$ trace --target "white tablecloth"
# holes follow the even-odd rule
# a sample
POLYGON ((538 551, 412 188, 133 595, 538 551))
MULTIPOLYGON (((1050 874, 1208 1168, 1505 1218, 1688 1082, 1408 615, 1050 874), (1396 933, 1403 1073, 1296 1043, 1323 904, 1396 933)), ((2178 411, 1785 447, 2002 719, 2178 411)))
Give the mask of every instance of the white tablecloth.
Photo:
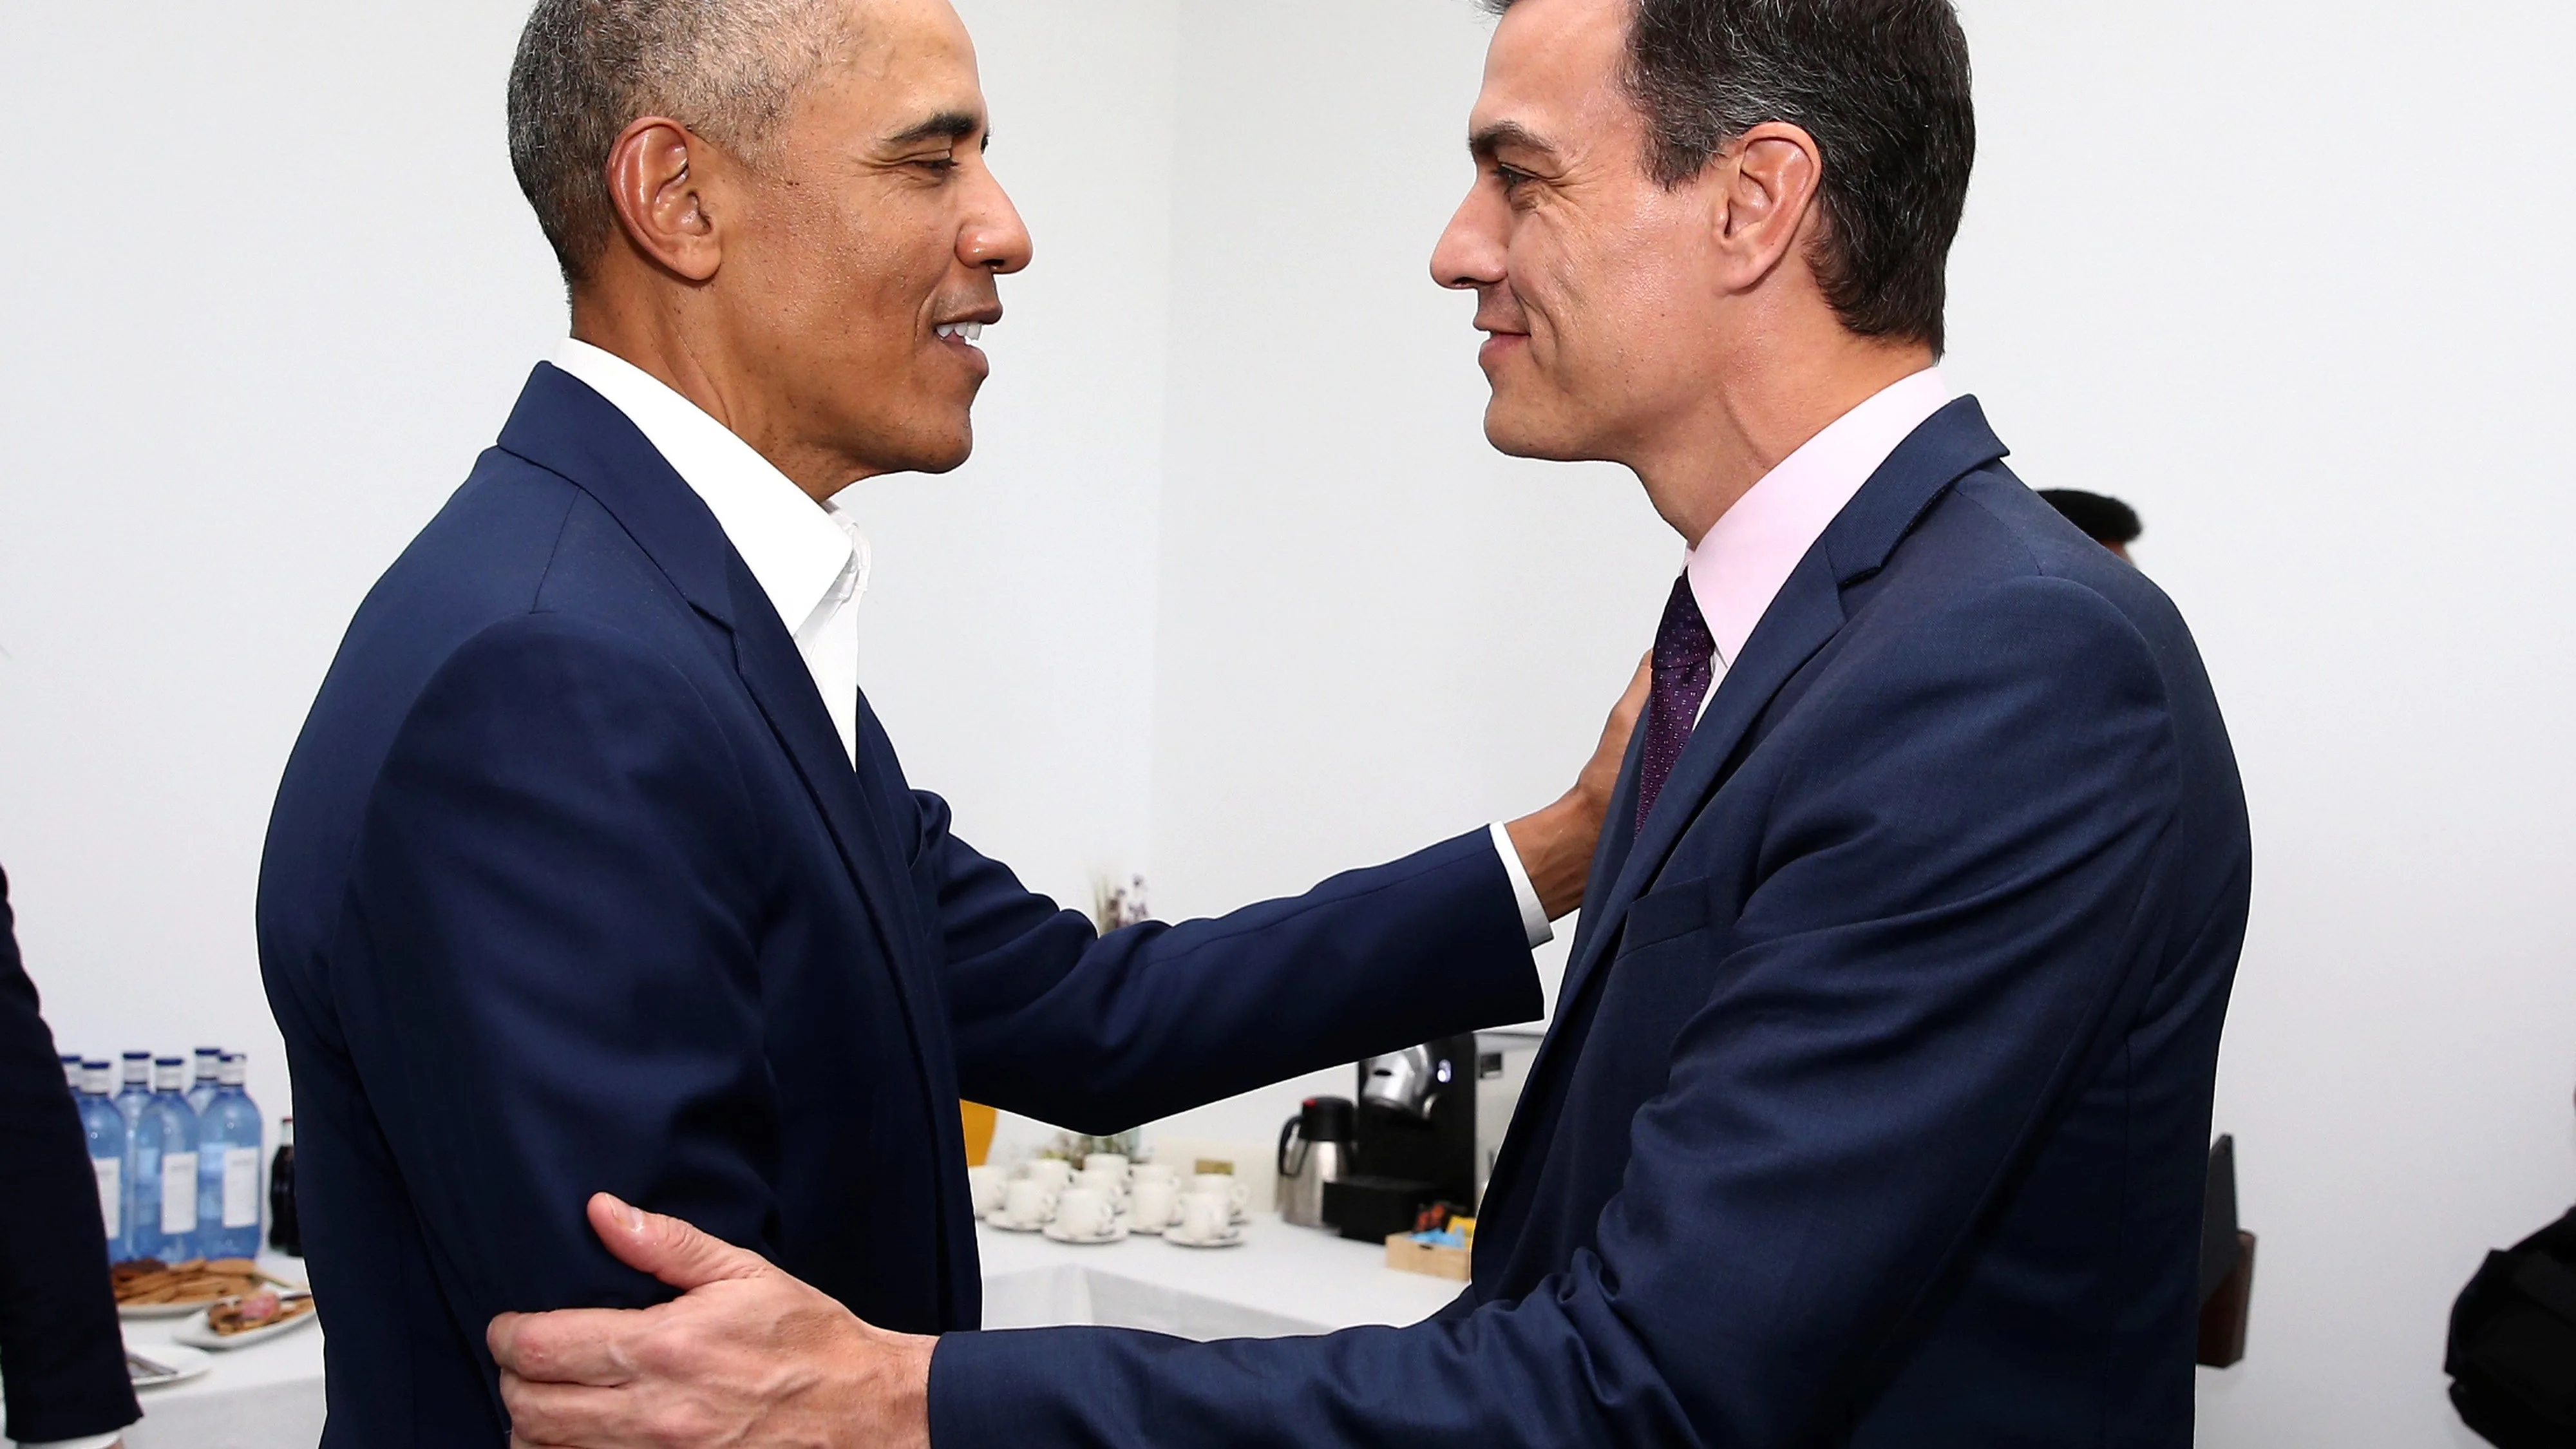
MULTIPOLYGON (((1094 1324, 1154 1330, 1197 1339, 1307 1334, 1366 1324, 1407 1324, 1426 1317, 1450 1301, 1462 1285, 1387 1269, 1382 1247, 1352 1242, 1256 1214, 1238 1248, 1188 1249, 1142 1235, 1116 1244, 1079 1247, 979 1226, 988 1329, 1094 1324)), ((214 1371, 192 1382, 142 1392, 145 1419, 126 1433, 128 1449, 309 1449, 318 1444, 324 1417, 322 1330, 317 1324, 247 1348, 216 1353, 214 1371)), ((185 1320, 127 1323, 127 1340, 147 1355, 185 1320)), ((300 1266, 280 1260, 280 1276, 295 1276, 300 1266)))

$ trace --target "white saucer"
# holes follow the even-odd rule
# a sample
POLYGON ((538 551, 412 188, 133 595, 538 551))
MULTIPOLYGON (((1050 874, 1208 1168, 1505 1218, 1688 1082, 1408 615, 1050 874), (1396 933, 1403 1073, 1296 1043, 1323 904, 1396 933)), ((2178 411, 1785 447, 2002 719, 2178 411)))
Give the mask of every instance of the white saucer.
POLYGON ((318 1314, 310 1310, 290 1319, 229 1335, 217 1334, 209 1323, 206 1312, 201 1312, 173 1332, 175 1342, 204 1349, 227 1350, 242 1348, 288 1333, 318 1320, 318 1314))
POLYGON ((1125 1240, 1129 1235, 1129 1228, 1122 1222, 1115 1225, 1110 1234, 1096 1237, 1078 1237, 1065 1232, 1057 1224, 1049 1224, 1044 1229, 1044 1234, 1049 1240, 1072 1245, 1105 1245, 1125 1240))
POLYGON ((1162 1236, 1165 1242, 1191 1248, 1209 1249, 1239 1246, 1246 1240, 1246 1236, 1239 1227, 1225 1236, 1212 1239, 1189 1238, 1175 1228, 1165 1231, 1162 1236))
MULTIPOLYGON (((212 1356, 198 1349, 181 1345, 155 1343, 131 1350, 172 1370, 167 1377, 134 1378, 133 1384, 136 1389, 145 1390, 188 1381, 206 1375, 213 1366, 212 1356)), ((129 1374, 138 1372, 129 1367, 129 1374)))
POLYGON ((1039 1232, 1045 1229, 1048 1225, 1044 1223, 1029 1223, 1011 1219, 999 1213, 984 1220, 990 1226, 1000 1230, 1021 1233, 1039 1232))

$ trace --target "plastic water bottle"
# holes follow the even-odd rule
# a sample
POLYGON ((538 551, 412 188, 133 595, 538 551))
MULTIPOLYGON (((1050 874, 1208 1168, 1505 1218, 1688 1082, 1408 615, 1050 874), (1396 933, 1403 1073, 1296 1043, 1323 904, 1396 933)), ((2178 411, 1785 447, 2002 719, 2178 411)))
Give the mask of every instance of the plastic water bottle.
POLYGON ((199 1184, 197 1151, 198 1123, 183 1094, 187 1065, 181 1058, 167 1057, 154 1061, 153 1090, 138 1113, 127 1159, 127 1200, 129 1244, 133 1256, 173 1263, 196 1257, 199 1184))
POLYGON ((83 1059, 76 1054, 63 1054, 58 1057, 64 1071, 69 1090, 76 1099, 83 1094, 85 1087, 85 1071, 83 1059))
POLYGON ((238 1053, 221 1058, 218 1088, 199 1117, 199 1251, 208 1258, 255 1257, 260 1245, 264 1118, 244 1089, 246 1058, 238 1053))
POLYGON ((126 1227, 124 1172, 128 1136, 125 1121, 109 1094, 115 1083, 112 1065, 102 1060, 83 1063, 79 1110, 97 1186, 109 1261, 118 1262, 129 1257, 126 1227))
POLYGON ((151 1096, 152 1053, 146 1051, 127 1051, 122 1057, 122 1086, 114 1099, 131 1135, 143 1105, 151 1096))
POLYGON ((192 1084, 186 1094, 186 1099, 191 1108, 202 1116, 219 1089, 220 1069, 224 1054, 220 1047, 201 1046, 194 1051, 194 1071, 192 1084))

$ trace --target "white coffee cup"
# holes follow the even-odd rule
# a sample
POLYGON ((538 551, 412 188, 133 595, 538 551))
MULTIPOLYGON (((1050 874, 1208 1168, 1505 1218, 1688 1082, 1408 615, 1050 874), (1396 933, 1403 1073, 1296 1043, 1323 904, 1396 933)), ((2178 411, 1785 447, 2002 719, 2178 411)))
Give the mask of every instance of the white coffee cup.
POLYGON ((1078 1186, 1065 1189, 1058 1202, 1054 1225, 1062 1235, 1073 1238, 1092 1239, 1110 1236, 1116 1228, 1116 1212, 1112 1200, 1105 1194, 1091 1187, 1078 1186))
POLYGON ((1051 1189, 1060 1190, 1070 1184, 1075 1172, 1071 1162, 1057 1158, 1038 1158, 1025 1163, 1020 1174, 1029 1179, 1047 1184, 1051 1189))
POLYGON ((1129 1212, 1130 1224, 1134 1230, 1147 1233, 1159 1233, 1172 1224, 1178 1210, 1180 1192, 1167 1172, 1160 1178, 1139 1177, 1133 1186, 1129 1212))
POLYGON ((1184 1196, 1181 1202, 1179 1222, 1175 1230, 1181 1237, 1200 1242, 1213 1242, 1225 1239, 1235 1232, 1230 1194, 1220 1191, 1193 1191, 1184 1196))
POLYGON ((1158 1181, 1174 1184, 1177 1192, 1178 1180, 1174 1169, 1166 1163, 1134 1163, 1130 1169, 1131 1187, 1149 1181, 1158 1181))
POLYGON ((1006 1180, 1001 1170, 994 1165, 970 1166, 968 1172, 972 1210, 978 1218, 989 1217, 1003 1206, 1006 1180))
POLYGON ((1130 1158, 1122 1154, 1102 1152, 1088 1154, 1083 1163, 1084 1172, 1105 1173, 1113 1175, 1122 1188, 1127 1184, 1131 1171, 1130 1158))
POLYGON ((1058 1203, 1058 1190, 1047 1182, 1022 1177, 1007 1183, 1000 1218, 1012 1226, 1025 1229, 1043 1226, 1055 1213, 1058 1203))
POLYGON ((1223 1197, 1229 1204, 1230 1219, 1240 1219, 1247 1212, 1249 1200, 1248 1185, 1232 1174, 1218 1173, 1200 1173, 1191 1178, 1192 1193, 1212 1193, 1223 1197))
POLYGON ((1098 1192, 1112 1202, 1113 1206, 1123 1207, 1127 1197, 1127 1184, 1123 1175, 1110 1169, 1087 1166, 1073 1178, 1072 1186, 1098 1192))

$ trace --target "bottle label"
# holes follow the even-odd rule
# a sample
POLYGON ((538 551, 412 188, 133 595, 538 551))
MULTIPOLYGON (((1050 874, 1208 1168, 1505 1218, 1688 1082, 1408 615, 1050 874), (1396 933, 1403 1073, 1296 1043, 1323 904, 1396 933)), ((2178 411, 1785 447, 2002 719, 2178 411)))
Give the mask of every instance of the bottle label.
POLYGON ((260 1221, 260 1153, 257 1148, 235 1146, 225 1150, 223 1161, 223 1187, 222 1226, 227 1229, 256 1228, 260 1221))
POLYGON ((123 1203, 122 1162, 117 1157, 92 1158, 106 1238, 112 1244, 123 1237, 123 1203))
POLYGON ((171 1152, 163 1154, 162 1163, 160 1232, 171 1235, 193 1233, 197 1228, 197 1187, 198 1155, 193 1152, 171 1152))

